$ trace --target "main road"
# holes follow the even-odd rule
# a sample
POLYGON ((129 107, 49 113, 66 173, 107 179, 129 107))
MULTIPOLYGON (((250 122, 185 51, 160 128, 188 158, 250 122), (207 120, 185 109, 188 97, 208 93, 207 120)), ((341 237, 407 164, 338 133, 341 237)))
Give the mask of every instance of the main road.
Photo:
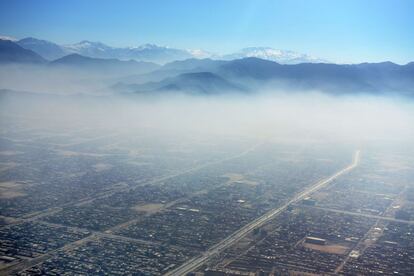
POLYGON ((195 270, 202 265, 213 256, 215 256, 233 244, 240 240, 253 230, 259 227, 275 217, 285 210, 288 206, 297 202, 314 192, 322 188, 340 176, 348 172, 358 166, 361 151, 357 150, 354 155, 352 163, 348 166, 337 172, 333 175, 314 184, 297 194, 291 199, 283 205, 268 212, 255 220, 241 228, 225 239, 210 248, 199 256, 191 259, 179 267, 165 274, 165 276, 182 276, 195 270))

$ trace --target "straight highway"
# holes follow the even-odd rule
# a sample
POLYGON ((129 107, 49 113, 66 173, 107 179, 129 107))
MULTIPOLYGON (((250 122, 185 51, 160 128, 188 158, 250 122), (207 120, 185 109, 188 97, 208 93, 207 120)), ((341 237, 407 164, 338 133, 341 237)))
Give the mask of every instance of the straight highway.
POLYGON ((233 244, 240 240, 253 230, 259 227, 275 217, 285 210, 289 206, 303 199, 307 196, 325 186, 337 178, 358 166, 360 157, 360 152, 358 149, 355 153, 351 164, 331 176, 316 183, 317 184, 312 185, 296 195, 283 205, 268 212, 240 229, 219 243, 213 246, 199 256, 191 259, 177 268, 165 274, 165 276, 182 276, 195 270, 206 262, 212 257, 220 253, 233 244))

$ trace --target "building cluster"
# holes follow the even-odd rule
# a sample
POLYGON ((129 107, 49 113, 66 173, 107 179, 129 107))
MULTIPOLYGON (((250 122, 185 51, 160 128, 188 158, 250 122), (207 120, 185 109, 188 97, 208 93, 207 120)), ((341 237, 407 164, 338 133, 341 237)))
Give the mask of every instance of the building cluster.
POLYGON ((30 268, 25 271, 19 273, 19 275, 160 275, 182 263, 194 254, 192 251, 180 248, 172 247, 167 247, 157 244, 128 240, 105 238, 98 239, 89 241, 70 251, 63 250, 41 264, 30 268))
POLYGON ((392 222, 386 225, 381 236, 376 243, 369 247, 357 258, 351 258, 349 262, 343 267, 343 273, 349 275, 355 275, 359 274, 370 275, 411 275, 414 270, 414 224, 409 224, 392 222))
POLYGON ((412 221, 414 200, 413 170, 397 171, 383 165, 383 159, 368 157, 369 162, 365 162, 351 172, 310 195, 299 202, 290 206, 281 214, 265 225, 257 229, 194 272, 193 275, 221 275, 225 276, 242 275, 299 275, 308 274, 367 275, 411 275, 414 270, 414 221, 412 221))
POLYGON ((338 216, 337 214, 319 210, 298 207, 284 212, 255 235, 254 232, 239 244, 247 243, 250 247, 246 253, 240 256, 240 245, 236 245, 223 253, 222 260, 234 259, 231 263, 219 264, 216 266, 225 270, 254 272, 261 269, 268 273, 295 271, 310 273, 333 273, 343 259, 365 234, 369 229, 373 221, 369 219, 345 215, 338 216), (252 239, 256 245, 252 248, 252 239))
POLYGON ((51 251, 60 248, 65 245, 81 239, 89 235, 89 231, 75 230, 62 226, 55 226, 34 222, 24 222, 0 228, 0 263, 5 264, 15 262, 29 258, 34 258, 51 251))
MULTIPOLYGON (((17 128, 4 132, 7 139, 1 145, 12 154, 0 155, 0 163, 13 164, 0 171, 1 186, 0 207, 0 274, 11 272, 23 275, 162 275, 207 250, 268 211, 283 205, 306 188, 349 164, 350 151, 342 150, 325 145, 314 145, 310 148, 266 143, 252 147, 246 143, 221 146, 198 138, 185 142, 175 137, 150 137, 143 133, 138 137, 78 129, 63 135, 28 129, 23 137, 17 128)), ((403 274, 413 271, 414 237, 411 221, 414 214, 414 193, 411 187, 414 174, 392 171, 374 156, 350 173, 289 207, 268 223, 256 229, 194 271, 192 275, 288 275, 292 273, 403 274), (402 198, 403 191, 407 191, 407 197, 402 198)))

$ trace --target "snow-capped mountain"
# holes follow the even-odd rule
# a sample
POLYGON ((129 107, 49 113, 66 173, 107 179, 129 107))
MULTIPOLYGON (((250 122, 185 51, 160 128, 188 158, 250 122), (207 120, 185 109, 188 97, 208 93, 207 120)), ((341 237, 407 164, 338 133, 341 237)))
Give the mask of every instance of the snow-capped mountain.
POLYGON ((25 38, 17 41, 20 46, 33 51, 47 59, 52 60, 57 59, 69 54, 78 54, 89 57, 96 58, 114 58, 122 60, 131 60, 152 62, 163 64, 174 61, 192 58, 202 59, 206 58, 230 60, 251 57, 255 57, 284 64, 314 63, 327 62, 321 59, 313 57, 309 55, 287 50, 280 50, 268 47, 251 47, 243 49, 238 52, 226 55, 219 55, 200 49, 181 49, 151 44, 147 44, 131 47, 112 47, 100 42, 96 42, 85 40, 74 44, 60 45, 44 40, 33 38, 25 38))
POLYGON ((250 57, 254 57, 258 58, 277 62, 281 64, 288 64, 311 63, 316 63, 327 62, 323 60, 309 55, 287 50, 281 50, 268 47, 251 47, 243 49, 239 52, 223 56, 223 59, 230 60, 243 58, 250 57))
POLYGON ((118 48, 120 49, 118 58, 125 59, 129 58, 132 59, 144 61, 149 61, 161 64, 164 64, 172 61, 188 59, 193 57, 191 53, 186 50, 173 48, 166 46, 160 46, 153 44, 145 44, 136 47, 122 48, 118 48))
MULTIPOLYGON (((133 47, 112 47, 100 42, 95 42, 86 40, 73 44, 59 45, 49 41, 28 37, 15 42, 24 48, 31 50, 49 60, 54 60, 70 54, 78 54, 89 57, 96 58, 105 58, 112 59, 144 61, 162 64, 178 60, 182 60, 202 55, 202 51, 194 52, 194 53, 190 50, 185 50, 151 44, 145 44, 133 47)), ((12 40, 8 37, 4 37, 4 40, 12 40)))
POLYGON ((216 59, 220 57, 219 56, 213 53, 200 49, 188 49, 187 51, 191 54, 193 58, 202 59, 208 58, 212 58, 216 59))
POLYGON ((66 49, 70 51, 78 52, 81 51, 87 51, 94 50, 99 52, 103 52, 114 49, 113 48, 113 47, 108 46, 100 42, 94 42, 90 41, 84 40, 74 44, 69 44, 62 46, 66 49))
POLYGON ((115 58, 114 56, 116 53, 116 48, 111 47, 104 44, 100 42, 94 42, 85 40, 74 44, 63 45, 62 48, 68 53, 72 54, 76 53, 81 55, 96 58, 115 58))
POLYGON ((66 52, 71 53, 75 53, 86 56, 96 58, 114 58, 122 60, 132 60, 152 62, 162 64, 177 60, 181 60, 194 57, 189 51, 151 44, 147 44, 131 47, 112 47, 100 42, 94 42, 85 40, 75 44, 65 45, 63 47, 66 52))

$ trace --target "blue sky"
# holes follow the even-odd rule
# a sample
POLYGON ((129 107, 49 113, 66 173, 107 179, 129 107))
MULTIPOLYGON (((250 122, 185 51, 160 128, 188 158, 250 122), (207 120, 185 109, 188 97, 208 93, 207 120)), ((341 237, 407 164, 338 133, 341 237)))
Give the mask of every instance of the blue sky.
POLYGON ((71 43, 83 40, 100 41, 113 46, 131 46, 147 43, 152 43, 181 48, 202 49, 219 53, 227 53, 251 46, 266 46, 306 53, 329 60, 342 63, 375 62, 389 60, 399 63, 414 61, 414 1, 410 0, 178 0, 132 0, 128 1, 94 0, 30 0, 0 0, 0 34, 21 38, 29 36, 54 41, 58 43, 71 43))

